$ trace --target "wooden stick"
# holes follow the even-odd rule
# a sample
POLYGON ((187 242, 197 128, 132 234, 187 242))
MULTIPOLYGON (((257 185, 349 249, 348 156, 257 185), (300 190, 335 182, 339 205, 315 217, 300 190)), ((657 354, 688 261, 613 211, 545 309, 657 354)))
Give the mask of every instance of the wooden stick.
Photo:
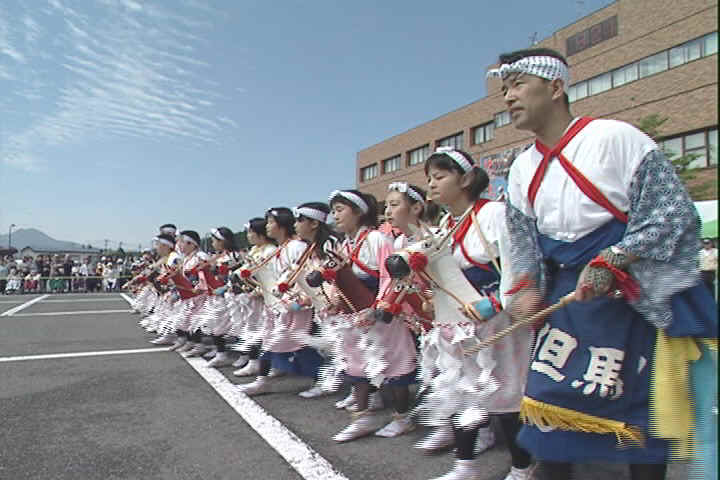
POLYGON ((523 320, 518 321, 489 337, 483 340, 479 344, 464 350, 465 355, 470 355, 490 346, 511 333, 519 327, 534 323, 562 308, 576 300, 574 290, 560 299, 554 304, 523 320))

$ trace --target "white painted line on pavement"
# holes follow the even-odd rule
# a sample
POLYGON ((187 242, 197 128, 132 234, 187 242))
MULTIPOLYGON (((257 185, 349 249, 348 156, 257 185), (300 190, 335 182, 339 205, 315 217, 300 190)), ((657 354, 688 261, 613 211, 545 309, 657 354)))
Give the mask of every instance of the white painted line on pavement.
POLYGON ((18 312, 36 303, 41 301, 50 295, 42 295, 24 303, 16 307, 14 307, 0 314, 0 317, 9 316, 15 315, 17 311, 18 312))
POLYGON ((207 367, 207 361, 200 358, 190 358, 185 359, 249 425, 306 480, 349 480, 339 472, 325 459, 280 422, 269 414, 258 404, 245 394, 237 390, 236 386, 221 373, 215 369, 207 367))
POLYGON ((133 299, 126 294, 124 293, 120 293, 121 297, 129 304, 132 305, 133 301, 133 299))
POLYGON ((105 298, 97 299, 99 298, 87 299, 84 298, 72 299, 57 300, 51 299, 47 300, 43 303, 74 303, 97 302, 105 302, 120 301, 124 300, 120 297, 109 297, 105 298))
POLYGON ((26 356, 0 357, 0 363, 13 362, 32 360, 58 359, 63 358, 73 358, 98 356, 131 354, 144 353, 165 352, 169 351, 169 347, 164 347, 162 348, 152 348, 140 349, 118 350, 86 352, 51 354, 32 355, 26 356))
POLYGON ((117 309, 115 310, 90 310, 84 311, 62 312, 51 312, 33 313, 13 314, 14 317, 21 317, 44 316, 51 316, 70 315, 93 314, 121 313, 129 313, 133 310, 125 309, 117 309))

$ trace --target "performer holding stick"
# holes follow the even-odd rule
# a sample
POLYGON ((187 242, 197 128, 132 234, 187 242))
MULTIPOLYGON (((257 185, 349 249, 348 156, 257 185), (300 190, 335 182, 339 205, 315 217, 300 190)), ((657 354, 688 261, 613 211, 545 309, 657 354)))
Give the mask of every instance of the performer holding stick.
POLYGON ((524 319, 575 290, 575 300, 551 314, 538 333, 521 412, 525 422, 517 441, 542 462, 547 479, 572 479, 572 463, 602 461, 629 463, 632 480, 664 480, 669 453, 681 458, 689 452, 693 417, 688 367, 701 356, 702 346, 692 337, 717 337, 716 305, 700 282, 697 261, 699 220, 688 193, 664 154, 650 138, 630 125, 619 121, 573 117, 568 109, 568 64, 559 53, 546 49, 530 49, 500 56, 500 67, 488 73, 501 78, 505 102, 515 127, 536 134, 536 144, 518 156, 509 172, 507 220, 512 246, 512 272, 517 279, 511 310, 515 318, 524 319))

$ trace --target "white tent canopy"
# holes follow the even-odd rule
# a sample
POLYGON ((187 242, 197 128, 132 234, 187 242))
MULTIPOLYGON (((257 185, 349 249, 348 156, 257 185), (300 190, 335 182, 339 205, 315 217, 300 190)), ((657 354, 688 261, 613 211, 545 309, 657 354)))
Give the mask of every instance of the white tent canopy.
POLYGON ((718 200, 709 200, 707 201, 694 202, 694 203, 703 223, 705 223, 713 220, 717 220, 718 216, 718 200))

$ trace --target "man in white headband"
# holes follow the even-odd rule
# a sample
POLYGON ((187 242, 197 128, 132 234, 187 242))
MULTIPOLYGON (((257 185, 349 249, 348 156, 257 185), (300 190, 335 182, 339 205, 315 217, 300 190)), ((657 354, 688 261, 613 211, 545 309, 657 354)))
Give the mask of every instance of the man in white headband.
POLYGON ((487 76, 492 77, 499 77, 503 80, 512 74, 524 74, 533 75, 551 81, 558 79, 563 80, 563 88, 567 91, 569 79, 569 70, 567 64, 563 59, 550 55, 534 55, 520 58, 510 63, 503 63, 497 68, 491 69, 487 72, 487 76))
MULTIPOLYGON (((554 305, 571 292, 573 301, 545 318, 534 349, 520 410, 525 421, 517 436, 517 443, 541 463, 546 479, 569 480, 574 463, 608 462, 629 464, 632 479, 664 480, 672 441, 677 452, 690 447, 681 432, 694 432, 692 400, 684 380, 688 374, 688 357, 673 367, 663 361, 683 355, 667 337, 717 337, 716 305, 700 282, 697 262, 699 218, 691 199, 673 167, 654 141, 630 124, 616 120, 573 117, 564 98, 567 79, 562 67, 552 61, 538 62, 539 57, 562 59, 557 53, 542 48, 502 55, 498 74, 502 75, 504 99, 514 127, 535 133, 536 143, 516 157, 509 171, 506 208, 514 278, 524 278, 514 288, 509 309, 515 319, 529 318, 543 306, 554 305)), ((699 385, 716 379, 697 379, 699 385)))

